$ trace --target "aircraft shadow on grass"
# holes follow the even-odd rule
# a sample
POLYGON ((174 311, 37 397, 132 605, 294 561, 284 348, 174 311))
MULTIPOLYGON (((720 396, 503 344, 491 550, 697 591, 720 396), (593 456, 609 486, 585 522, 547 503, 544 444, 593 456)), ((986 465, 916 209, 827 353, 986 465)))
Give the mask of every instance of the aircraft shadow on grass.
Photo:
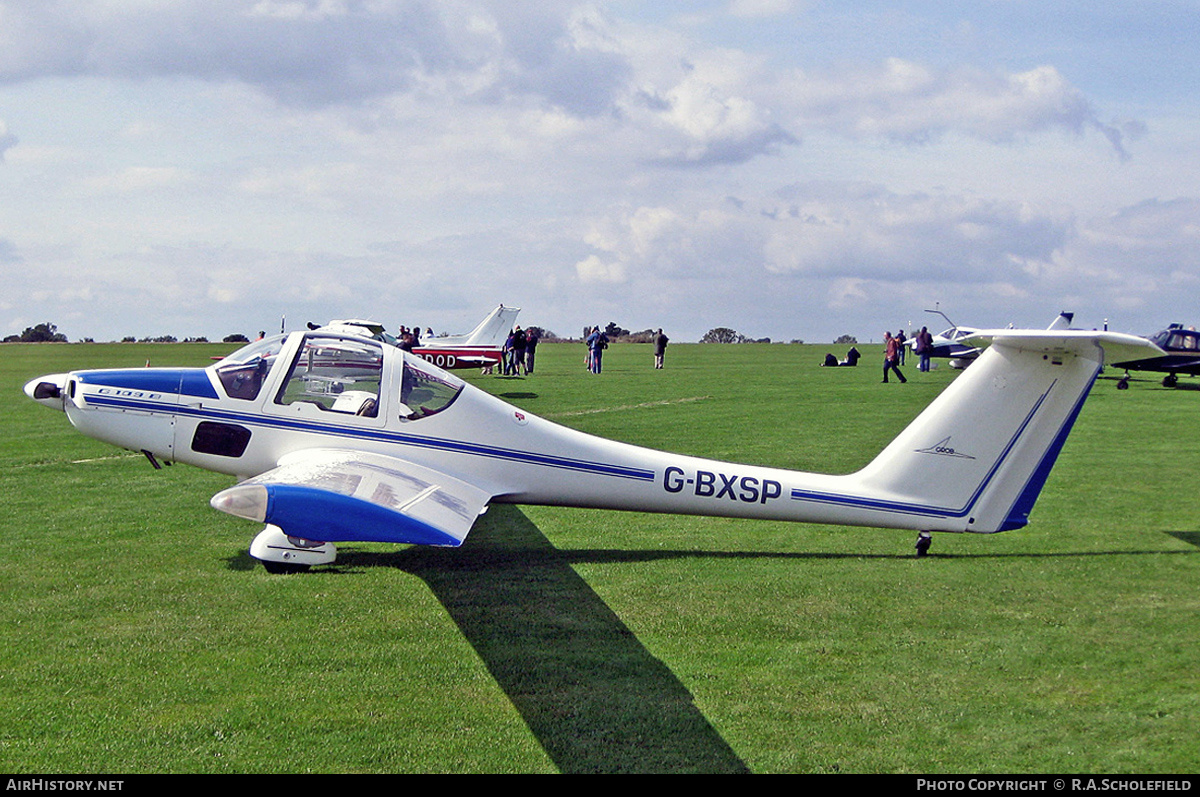
MULTIPOLYGON (((423 579, 439 599, 558 768, 565 773, 642 772, 748 773, 749 769, 696 707, 692 695, 671 671, 639 642, 634 634, 573 569, 575 562, 625 562, 696 556, 742 558, 852 558, 907 559, 913 555, 810 554, 737 552, 557 550, 517 506, 496 504, 478 522, 470 538, 470 557, 424 546, 384 553, 345 550, 338 569, 343 572, 365 567, 393 567, 423 579)), ((1085 552, 937 555, 944 559, 989 557, 1126 555, 1164 551, 1115 551, 1108 553, 1085 552)), ((1164 532, 1199 547, 1200 532, 1164 532)))
MULTIPOLYGON (((429 585, 560 771, 564 773, 648 772, 747 773, 751 771, 696 707, 693 696, 671 671, 639 642, 634 634, 571 567, 580 562, 631 562, 693 557, 804 559, 911 559, 913 554, 865 554, 671 550, 558 550, 516 505, 495 505, 476 522, 467 552, 417 546, 388 553, 344 548, 335 571, 348 574, 356 569, 389 567, 415 575, 429 585)), ((930 555, 929 559, 1022 558, 1194 554, 1198 551, 1136 551, 1027 553, 1015 552, 930 555)), ((1200 532, 1163 531, 1170 536, 1200 548, 1200 532)), ((228 563, 237 570, 255 567, 244 553, 228 563)))
POLYGON ((664 663, 649 652, 622 621, 571 567, 578 554, 558 551, 515 505, 496 505, 477 522, 471 536, 469 556, 457 556, 445 550, 415 547, 390 553, 344 551, 338 570, 360 567, 394 567, 419 577, 428 584, 562 773, 662 772, 749 773, 749 769, 697 708, 692 695, 664 663))

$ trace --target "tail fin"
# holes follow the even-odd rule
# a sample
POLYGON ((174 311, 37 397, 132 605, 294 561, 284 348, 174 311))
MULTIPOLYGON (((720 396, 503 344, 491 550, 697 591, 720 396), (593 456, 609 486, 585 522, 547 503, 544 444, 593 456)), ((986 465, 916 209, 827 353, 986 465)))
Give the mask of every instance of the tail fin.
POLYGON ((864 494, 878 497, 878 504, 891 512, 914 516, 913 524, 930 530, 993 532, 1023 527, 1106 356, 1125 357, 1131 350, 1143 358, 1155 346, 1144 339, 1124 334, 1060 330, 1000 330, 976 334, 972 341, 990 347, 869 465, 850 478, 864 494))
POLYGON ((500 346, 504 344, 508 334, 512 329, 521 308, 507 307, 501 304, 479 323, 469 334, 440 338, 436 341, 438 345, 483 346, 500 346))
POLYGON ((1058 316, 1047 329, 1054 330, 1058 330, 1069 329, 1073 319, 1073 313, 1063 311, 1058 316))

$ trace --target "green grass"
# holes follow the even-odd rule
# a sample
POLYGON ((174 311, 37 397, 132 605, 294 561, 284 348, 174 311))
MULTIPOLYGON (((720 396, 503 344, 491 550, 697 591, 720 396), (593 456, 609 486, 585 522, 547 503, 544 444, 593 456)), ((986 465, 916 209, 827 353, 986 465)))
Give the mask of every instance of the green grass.
MULTIPOLYGON (((83 367, 205 364, 228 345, 7 345, 0 348, 0 512, 5 532, 0 574, 0 771, 38 773, 243 772, 610 772, 1191 773, 1200 766, 1200 513, 1200 493, 1191 487, 1200 443, 1200 395, 1193 389, 1165 390, 1149 375, 1118 392, 1111 377, 1099 380, 1026 529, 993 536, 936 535, 932 557, 915 560, 908 532, 536 507, 493 506, 459 550, 345 544, 334 567, 295 577, 268 576, 244 552, 258 527, 211 510, 206 501, 230 479, 181 465, 154 471, 144 459, 83 438, 60 416, 23 398, 19 387, 32 376, 83 367)), ((665 371, 653 371, 649 346, 612 346, 600 376, 585 373, 581 345, 542 345, 534 377, 467 377, 522 408, 589 432, 679 452, 785 467, 844 473, 864 464, 957 374, 906 369, 910 384, 880 384, 878 347, 867 347, 859 369, 819 368, 826 346, 670 346, 665 371)))

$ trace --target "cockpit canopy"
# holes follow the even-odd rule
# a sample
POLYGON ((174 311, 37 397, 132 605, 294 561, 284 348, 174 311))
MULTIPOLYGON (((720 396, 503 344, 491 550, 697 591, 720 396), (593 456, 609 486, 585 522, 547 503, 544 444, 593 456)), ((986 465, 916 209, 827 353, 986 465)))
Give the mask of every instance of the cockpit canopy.
POLYGON ((1156 334, 1151 341, 1166 351, 1179 351, 1200 352, 1200 332, 1193 329, 1184 329, 1178 325, 1173 326, 1156 334))
MULTIPOLYGON (((309 404, 324 412, 361 417, 379 417, 380 411, 393 412, 404 420, 416 420, 437 414, 449 406, 465 386, 461 380, 418 357, 370 338, 331 334, 318 331, 304 334, 295 350, 286 356, 286 369, 273 398, 276 405, 309 404)), ((252 343, 230 354, 213 368, 229 398, 251 401, 257 399, 278 361, 289 350, 287 336, 279 335, 252 343)))

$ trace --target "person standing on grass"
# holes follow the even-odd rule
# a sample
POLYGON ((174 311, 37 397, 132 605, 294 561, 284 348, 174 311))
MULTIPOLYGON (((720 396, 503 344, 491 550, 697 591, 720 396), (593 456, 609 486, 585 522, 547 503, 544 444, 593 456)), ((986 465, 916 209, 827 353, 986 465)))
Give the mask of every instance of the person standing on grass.
POLYGON ((540 340, 540 334, 537 327, 531 327, 527 335, 525 362, 525 375, 533 374, 537 345, 540 340))
POLYGON ((514 375, 519 375, 519 372, 523 371, 527 374, 527 367, 525 362, 527 346, 527 334, 519 325, 514 328, 512 336, 514 357, 513 371, 514 375))
POLYGON ((608 337, 596 326, 587 341, 590 357, 589 363, 591 372, 597 374, 602 373, 602 353, 608 344, 608 337))
POLYGON ((919 358, 918 366, 918 370, 922 372, 926 372, 930 370, 930 355, 929 351, 932 345, 931 338, 926 327, 922 327, 920 331, 916 334, 914 349, 919 358))
POLYGON ((653 338, 654 348, 654 364, 655 369, 662 369, 664 361, 665 349, 669 339, 663 332, 662 328, 659 328, 653 338))
POLYGON ((908 382, 898 368, 899 346, 897 339, 893 337, 889 331, 885 331, 884 339, 885 347, 885 355, 883 375, 883 383, 889 382, 889 370, 895 373, 902 384, 908 382))

